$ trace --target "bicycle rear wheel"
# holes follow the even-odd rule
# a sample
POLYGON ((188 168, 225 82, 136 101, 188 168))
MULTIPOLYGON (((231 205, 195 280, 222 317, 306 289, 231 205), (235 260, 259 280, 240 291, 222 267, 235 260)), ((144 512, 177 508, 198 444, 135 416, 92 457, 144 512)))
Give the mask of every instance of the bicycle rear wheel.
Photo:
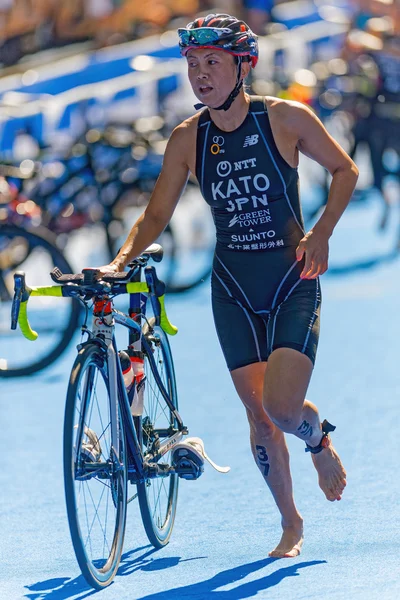
MULTIPOLYGON (((178 403, 175 376, 170 346, 166 334, 157 326, 151 339, 147 337, 143 345, 143 349, 145 353, 145 375, 146 375, 143 416, 136 419, 139 423, 139 435, 145 458, 158 436, 160 443, 166 438, 168 429, 177 428, 176 419, 162 396, 157 379, 159 377, 175 408, 178 408, 178 403)), ((168 543, 173 529, 177 506, 179 480, 177 474, 172 474, 165 478, 152 478, 137 486, 139 503, 144 527, 149 541, 156 547, 162 547, 168 543)), ((161 459, 171 464, 170 451, 161 459)))
POLYGON ((51 234, 42 228, 34 231, 11 225, 0 225, 0 377, 11 377, 26 376, 45 368, 59 357, 69 344, 78 326, 80 311, 79 302, 73 298, 31 297, 28 310, 31 326, 40 335, 35 343, 26 342, 21 350, 22 340, 20 331, 12 331, 10 327, 10 317, 14 283, 13 275, 17 269, 25 271, 28 284, 43 285, 53 285, 49 273, 56 266, 66 273, 73 273, 72 269, 60 250, 56 247, 51 234))
POLYGON ((72 370, 67 393, 64 427, 64 478, 67 512, 72 541, 78 563, 87 582, 98 590, 110 584, 116 573, 120 562, 125 532, 127 497, 127 474, 125 432, 120 407, 116 407, 110 395, 106 360, 96 344, 87 344, 78 354, 72 370))

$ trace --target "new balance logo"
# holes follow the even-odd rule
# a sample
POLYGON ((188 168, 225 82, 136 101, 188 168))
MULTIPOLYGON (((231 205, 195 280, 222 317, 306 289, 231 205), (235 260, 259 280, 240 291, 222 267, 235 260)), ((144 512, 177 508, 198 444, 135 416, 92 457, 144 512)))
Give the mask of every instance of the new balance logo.
POLYGON ((256 145, 258 142, 259 135, 257 134, 252 135, 246 136, 244 142, 243 147, 247 147, 249 146, 256 145))

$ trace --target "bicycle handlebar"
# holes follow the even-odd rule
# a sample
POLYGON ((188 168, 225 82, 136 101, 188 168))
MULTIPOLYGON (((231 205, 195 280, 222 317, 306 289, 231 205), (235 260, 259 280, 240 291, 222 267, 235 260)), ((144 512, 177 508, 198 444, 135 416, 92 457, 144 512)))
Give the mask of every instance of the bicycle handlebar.
POLYGON ((20 326, 21 331, 26 338, 32 341, 36 340, 38 335, 30 326, 27 314, 27 305, 30 295, 55 296, 62 296, 62 290, 56 286, 37 288, 30 288, 26 285, 25 278, 25 273, 21 271, 14 274, 14 295, 11 312, 11 329, 14 330, 17 328, 17 322, 20 326), (37 293, 39 289, 41 293, 37 293))
POLYGON ((27 292, 25 284, 25 274, 22 272, 16 272, 14 275, 14 296, 12 304, 11 313, 11 329, 16 331, 22 298, 27 292))
MULTIPOLYGON (((84 281, 85 274, 71 275, 63 275, 57 268, 51 273, 54 280, 62 281, 61 285, 29 288, 25 283, 25 272, 18 272, 14 274, 14 295, 11 314, 11 329, 15 330, 18 322, 23 336, 31 341, 35 341, 39 335, 30 327, 27 311, 27 306, 30 296, 75 297, 91 297, 98 294, 109 294, 118 295, 124 293, 149 293, 157 323, 168 335, 175 335, 178 330, 169 320, 165 308, 165 284, 157 278, 154 267, 145 267, 146 282, 127 281, 129 274, 131 277, 139 265, 137 264, 127 273, 113 273, 103 276, 101 280, 96 280, 92 275, 90 283, 84 281), (114 286, 110 285, 114 281, 114 286)), ((83 270, 95 272, 94 269, 83 270)))

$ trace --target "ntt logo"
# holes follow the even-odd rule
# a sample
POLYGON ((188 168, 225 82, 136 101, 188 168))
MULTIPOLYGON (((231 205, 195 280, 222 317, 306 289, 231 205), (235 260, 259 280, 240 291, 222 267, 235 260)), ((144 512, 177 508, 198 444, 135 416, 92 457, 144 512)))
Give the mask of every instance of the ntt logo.
POLYGON ((220 177, 225 177, 229 175, 231 173, 232 169, 232 165, 227 161, 220 161, 217 166, 217 172, 220 177))

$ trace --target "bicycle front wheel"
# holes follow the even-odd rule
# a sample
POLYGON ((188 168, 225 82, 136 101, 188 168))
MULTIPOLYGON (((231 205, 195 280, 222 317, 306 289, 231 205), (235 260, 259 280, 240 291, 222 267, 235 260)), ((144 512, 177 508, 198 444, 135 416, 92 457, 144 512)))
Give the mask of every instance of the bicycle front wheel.
MULTIPOLYGON (((161 443, 169 434, 167 432, 177 428, 177 422, 160 391, 159 381, 161 381, 170 398, 174 408, 178 409, 178 404, 175 375, 170 347, 166 334, 157 326, 153 334, 144 339, 143 348, 145 355, 145 373, 146 377, 145 386, 143 416, 138 418, 139 424, 138 428, 144 456, 148 453, 157 437, 161 443)), ((165 478, 152 478, 137 486, 138 496, 143 523, 149 541, 156 547, 162 547, 168 543, 173 529, 177 506, 179 480, 177 474, 171 474, 165 478)), ((170 451, 161 459, 171 465, 170 451)))
POLYGON ((103 353, 96 344, 88 344, 79 352, 73 367, 68 388, 64 426, 64 473, 65 493, 69 525, 73 545, 78 563, 87 582, 97 590, 110 584, 116 573, 120 562, 125 531, 127 498, 127 473, 125 432, 119 404, 111 397, 106 361, 103 353))
POLYGON ((28 284, 43 285, 53 285, 49 273, 56 266, 66 273, 72 273, 72 269, 56 245, 52 235, 44 229, 28 230, 12 225, 0 225, 0 377, 14 377, 30 375, 46 367, 58 358, 69 344, 78 326, 80 311, 79 301, 71 298, 30 297, 28 310, 30 323, 33 329, 40 335, 34 343, 26 341, 22 347, 21 331, 12 331, 10 327, 11 306, 14 290, 13 274, 18 270, 25 271, 28 284))

